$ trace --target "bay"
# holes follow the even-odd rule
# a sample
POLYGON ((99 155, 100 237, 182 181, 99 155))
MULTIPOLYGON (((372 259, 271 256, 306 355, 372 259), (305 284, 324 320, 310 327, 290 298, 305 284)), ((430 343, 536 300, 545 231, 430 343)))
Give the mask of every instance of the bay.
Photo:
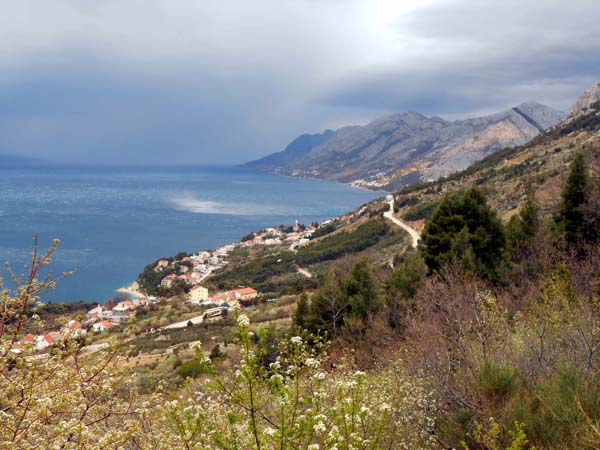
POLYGON ((341 215, 381 195, 336 183, 315 180, 291 178, 255 172, 239 167, 169 167, 135 168, 107 167, 102 168, 48 167, 19 169, 0 168, 0 262, 9 261, 17 272, 22 272, 31 252, 33 235, 38 232, 41 246, 45 248, 57 237, 61 242, 50 268, 56 274, 75 269, 75 274, 59 282, 55 290, 44 295, 42 301, 103 301, 114 296, 116 289, 132 282, 147 264, 161 257, 173 255, 181 251, 189 252, 215 248, 226 243, 236 242, 248 232, 279 224, 308 223, 341 215))

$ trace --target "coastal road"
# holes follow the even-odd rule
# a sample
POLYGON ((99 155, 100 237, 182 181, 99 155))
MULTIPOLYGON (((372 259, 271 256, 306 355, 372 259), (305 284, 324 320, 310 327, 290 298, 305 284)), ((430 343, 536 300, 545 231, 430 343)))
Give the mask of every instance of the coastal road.
POLYGON ((409 233, 410 237, 411 235, 412 242, 411 244, 413 248, 417 248, 420 237, 419 233, 414 229, 400 220, 394 217, 394 199, 392 195, 388 200, 389 210, 383 213, 384 217, 391 221, 395 224, 399 226, 409 233))
POLYGON ((85 347, 84 346, 83 350, 89 353, 94 353, 104 348, 105 348, 109 347, 109 343, 104 342, 104 343, 93 344, 85 347))
POLYGON ((201 324, 203 321, 204 312, 202 315, 198 316, 179 322, 174 323, 163 327, 159 329, 173 329, 184 328, 189 324, 187 323, 191 321, 193 325, 201 324))

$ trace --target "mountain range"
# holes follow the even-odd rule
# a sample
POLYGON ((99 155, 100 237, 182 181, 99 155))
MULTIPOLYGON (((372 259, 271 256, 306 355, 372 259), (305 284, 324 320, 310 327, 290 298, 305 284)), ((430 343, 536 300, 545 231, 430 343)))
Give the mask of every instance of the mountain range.
POLYGON ((295 139, 282 151, 248 163, 247 167, 287 175, 332 180, 372 189, 393 190, 419 181, 434 180, 467 167, 473 163, 500 149, 522 145, 562 120, 565 114, 533 101, 518 105, 508 110, 482 117, 451 121, 445 120, 437 116, 429 117, 414 111, 399 113, 379 118, 363 126, 348 126, 318 134, 304 134, 295 139))

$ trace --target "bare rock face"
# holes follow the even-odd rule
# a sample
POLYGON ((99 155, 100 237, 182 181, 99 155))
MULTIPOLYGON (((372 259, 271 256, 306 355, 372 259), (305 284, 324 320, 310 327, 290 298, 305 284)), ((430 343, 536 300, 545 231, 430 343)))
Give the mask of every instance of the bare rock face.
POLYGON ((574 119, 591 111, 592 105, 600 101, 600 81, 598 81, 588 90, 581 95, 572 108, 568 116, 564 119, 563 123, 568 123, 574 119))
POLYGON ((322 135, 313 135, 309 141, 303 140, 302 151, 294 151, 294 142, 282 152, 247 164, 253 168, 292 176, 311 177, 334 180, 374 189, 392 189, 422 180, 435 179, 461 169, 502 148, 524 144, 543 131, 561 120, 564 114, 535 102, 527 102, 506 111, 483 117, 450 122, 438 117, 428 117, 416 112, 399 113, 377 119, 363 126, 350 126, 327 132, 322 135))

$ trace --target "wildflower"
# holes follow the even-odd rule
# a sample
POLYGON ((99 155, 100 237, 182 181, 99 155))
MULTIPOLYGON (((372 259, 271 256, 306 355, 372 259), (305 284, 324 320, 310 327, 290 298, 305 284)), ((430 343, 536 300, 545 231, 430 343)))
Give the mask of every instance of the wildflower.
POLYGON ((311 357, 312 358, 307 358, 305 362, 305 365, 310 368, 317 368, 320 366, 320 362, 316 359, 311 357))
POLYGON ((293 336, 291 339, 291 341, 293 344, 300 345, 302 342, 302 338, 299 336, 293 336))
POLYGON ((249 326, 250 322, 249 318, 245 315, 244 316, 243 314, 238 316, 237 321, 238 326, 242 328, 245 328, 249 326))
POLYGON ((307 447, 307 450, 319 450, 319 448, 320 448, 318 444, 312 444, 307 447))
POLYGON ((326 429, 326 428, 325 424, 321 421, 320 421, 314 425, 313 428, 314 432, 319 433, 323 433, 326 429))
POLYGON ((380 411, 383 412, 389 412, 391 409, 391 407, 389 403, 383 402, 379 407, 380 411))

